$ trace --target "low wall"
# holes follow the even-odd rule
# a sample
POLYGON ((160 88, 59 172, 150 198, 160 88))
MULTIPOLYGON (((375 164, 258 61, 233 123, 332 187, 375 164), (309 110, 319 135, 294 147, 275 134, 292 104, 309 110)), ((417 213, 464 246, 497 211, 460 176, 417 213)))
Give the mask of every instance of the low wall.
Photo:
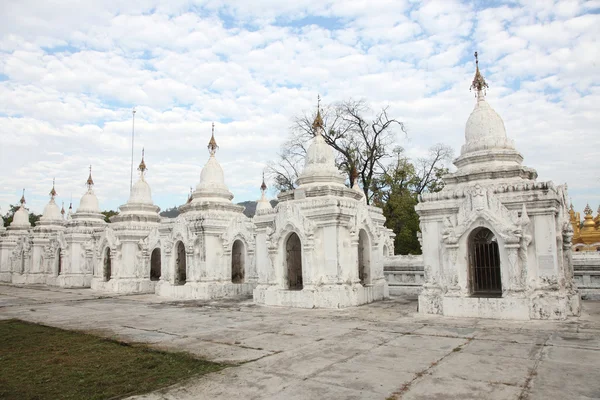
POLYGON ((423 259, 422 255, 398 255, 384 258, 384 275, 388 283, 389 291, 390 295, 403 295, 416 296, 420 293, 424 280, 424 272, 423 259))
POLYGON ((583 299, 600 300, 600 252, 578 252, 573 254, 573 260, 575 280, 583 299))
MULTIPOLYGON (((390 295, 396 295, 415 296, 419 294, 424 280, 424 272, 423 259, 421 255, 395 255, 397 256, 386 257, 384 261, 384 275, 388 283, 390 295)), ((579 289, 583 299, 600 300, 600 252, 579 252, 573 254, 573 260, 575 281, 579 289)))

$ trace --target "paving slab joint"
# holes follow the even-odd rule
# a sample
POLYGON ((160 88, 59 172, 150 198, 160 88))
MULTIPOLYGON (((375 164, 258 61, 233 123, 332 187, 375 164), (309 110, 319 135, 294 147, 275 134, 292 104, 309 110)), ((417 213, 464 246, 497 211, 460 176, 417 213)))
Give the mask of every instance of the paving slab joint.
POLYGON ((449 352, 437 360, 433 362, 426 368, 416 373, 414 378, 409 382, 405 384, 396 391, 386 398, 386 400, 399 400, 403 394, 407 392, 414 383, 419 379, 425 375, 429 373, 429 371, 441 363, 445 359, 455 353, 459 352, 473 340, 473 338, 467 338, 464 343, 454 348, 449 352))
POLYGON ((551 335, 549 335, 546 339, 543 344, 539 345, 539 350, 536 356, 535 361, 533 367, 529 370, 523 389, 519 395, 518 400, 527 400, 529 397, 529 393, 531 389, 531 385, 533 378, 537 375, 537 371, 539 364, 541 360, 544 347, 548 346, 547 343, 550 339, 551 335))

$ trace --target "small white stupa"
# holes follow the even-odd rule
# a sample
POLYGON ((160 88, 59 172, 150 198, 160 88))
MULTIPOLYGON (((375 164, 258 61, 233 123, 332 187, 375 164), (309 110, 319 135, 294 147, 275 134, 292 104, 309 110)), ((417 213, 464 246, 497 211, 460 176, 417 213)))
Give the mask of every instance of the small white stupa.
POLYGON ((466 123, 464 144, 461 149, 461 154, 454 162, 458 170, 444 177, 445 187, 440 192, 421 195, 416 210, 420 217, 425 275, 424 288, 419 297, 419 312, 451 316, 508 319, 562 319, 580 312, 579 297, 573 282, 573 271, 570 242, 573 234, 567 209, 566 186, 556 186, 551 182, 536 182, 536 170, 522 165, 523 158, 507 135, 503 121, 487 102, 484 95, 488 85, 479 70, 476 52, 476 71, 471 88, 476 92, 476 104, 466 123))
POLYGON ((91 283, 92 289, 99 290, 113 291, 123 293, 135 293, 154 292, 155 281, 161 277, 161 258, 160 249, 153 256, 154 276, 152 276, 151 255, 159 244, 150 242, 148 236, 152 230, 156 231, 154 236, 158 235, 157 229, 160 221, 159 212, 160 208, 153 203, 150 187, 145 178, 147 168, 144 158, 144 150, 142 150, 142 157, 138 169, 140 174, 138 180, 131 188, 128 202, 119 207, 119 213, 111 218, 111 222, 96 240, 96 256, 94 260, 94 276, 91 283))
POLYGON ((53 185, 51 190, 49 194, 50 195, 50 199, 48 203, 45 207, 43 213, 34 230, 37 232, 51 232, 55 230, 60 230, 64 229, 64 220, 63 216, 64 212, 64 207, 62 213, 55 201, 55 197, 58 195, 55 189, 55 183, 53 179, 53 185))
POLYGON ((213 122, 211 136, 208 144, 209 158, 200 174, 200 181, 186 203, 179 207, 181 214, 169 225, 161 225, 161 238, 166 244, 164 265, 169 266, 164 272, 164 277, 156 284, 156 293, 170 297, 206 299, 250 294, 255 286, 256 276, 254 260, 254 242, 253 225, 250 219, 243 214, 244 207, 231 202, 233 196, 226 184, 223 170, 216 157, 218 146, 215 137, 215 127, 213 122))
POLYGON ((261 197, 257 202, 256 208, 256 212, 258 212, 264 210, 269 210, 273 208, 271 204, 267 198, 266 199, 266 194, 267 188, 264 177, 264 173, 263 171, 262 179, 262 183, 260 187, 261 193, 261 197))
POLYGON ((25 207, 26 201, 24 196, 25 190, 23 188, 23 193, 20 202, 20 206, 18 210, 14 213, 12 221, 7 230, 16 231, 26 231, 30 229, 32 225, 29 220, 29 215, 28 211, 25 207))
POLYGON ((325 141, 324 123, 319 104, 313 126, 314 136, 307 151, 304 169, 297 179, 298 189, 280 193, 278 205, 272 210, 258 212, 254 219, 256 227, 256 252, 259 284, 254 292, 254 301, 261 304, 309 308, 339 308, 358 305, 380 300, 388 296, 388 287, 383 275, 383 262, 384 246, 389 244, 393 234, 383 226, 385 220, 380 209, 365 205, 362 193, 345 185, 345 179, 336 166, 333 150, 325 141))

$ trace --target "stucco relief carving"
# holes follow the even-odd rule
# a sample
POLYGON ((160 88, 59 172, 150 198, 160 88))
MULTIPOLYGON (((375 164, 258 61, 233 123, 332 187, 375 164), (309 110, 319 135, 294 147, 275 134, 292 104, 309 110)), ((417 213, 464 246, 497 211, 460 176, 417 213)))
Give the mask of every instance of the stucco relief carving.
POLYGON ((465 199, 461 204, 455 221, 450 217, 444 217, 444 229, 443 234, 444 242, 450 244, 456 243, 471 227, 476 220, 481 218, 491 224, 498 235, 506 242, 514 243, 519 242, 522 232, 517 211, 509 211, 496 197, 491 189, 486 189, 478 184, 467 192, 465 199))
POLYGON ((315 224, 303 215, 303 214, 298 206, 291 204, 280 204, 278 207, 278 212, 273 223, 274 227, 267 227, 267 240, 270 248, 277 248, 282 237, 290 231, 293 230, 298 234, 304 247, 309 247, 313 245, 314 239, 315 224))
POLYGON ((221 236, 223 242, 223 246, 226 251, 230 251, 234 241, 238 238, 242 238, 248 249, 253 248, 254 242, 254 226, 248 218, 242 215, 241 215, 231 220, 227 229, 221 236))

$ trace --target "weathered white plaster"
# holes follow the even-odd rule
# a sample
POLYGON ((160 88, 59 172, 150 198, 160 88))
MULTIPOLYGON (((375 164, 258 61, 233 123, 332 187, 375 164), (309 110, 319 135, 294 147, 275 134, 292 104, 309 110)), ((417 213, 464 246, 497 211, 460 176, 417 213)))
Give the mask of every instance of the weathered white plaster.
POLYGON ((536 171, 521 165, 522 157, 514 148, 514 144, 507 137, 502 120, 485 100, 482 88, 485 83, 477 70, 474 86, 477 91, 477 103, 466 125, 465 136, 466 142, 455 162, 458 170, 444 177, 446 185, 441 192, 422 195, 416 208, 421 224, 425 282, 419 298, 419 312, 452 316, 510 319, 560 319, 579 314, 579 295, 573 282, 573 270, 570 245, 572 232, 568 217, 566 186, 556 186, 551 182, 536 182, 536 171), (489 230, 499 251, 501 291, 494 297, 475 292, 476 273, 473 269, 476 264, 471 237, 478 228, 489 230))

